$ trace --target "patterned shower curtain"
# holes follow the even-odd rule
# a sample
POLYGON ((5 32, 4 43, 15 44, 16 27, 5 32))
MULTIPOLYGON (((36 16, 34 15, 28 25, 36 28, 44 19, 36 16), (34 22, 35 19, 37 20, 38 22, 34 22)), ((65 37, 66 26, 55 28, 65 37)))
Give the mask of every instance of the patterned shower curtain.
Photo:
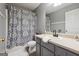
POLYGON ((22 45, 26 44, 27 42, 32 40, 34 33, 35 35, 36 25, 36 18, 35 13, 32 12, 28 10, 24 10, 16 7, 13 5, 8 5, 8 16, 9 14, 8 23, 8 35, 7 48, 11 48, 15 46, 22 45))

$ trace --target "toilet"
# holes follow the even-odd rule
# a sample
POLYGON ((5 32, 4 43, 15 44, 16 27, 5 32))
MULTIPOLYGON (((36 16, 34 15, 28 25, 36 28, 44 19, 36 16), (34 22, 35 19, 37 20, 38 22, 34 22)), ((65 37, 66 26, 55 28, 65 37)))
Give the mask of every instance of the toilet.
POLYGON ((29 55, 30 55, 36 52, 36 41, 29 41, 25 47, 29 55))

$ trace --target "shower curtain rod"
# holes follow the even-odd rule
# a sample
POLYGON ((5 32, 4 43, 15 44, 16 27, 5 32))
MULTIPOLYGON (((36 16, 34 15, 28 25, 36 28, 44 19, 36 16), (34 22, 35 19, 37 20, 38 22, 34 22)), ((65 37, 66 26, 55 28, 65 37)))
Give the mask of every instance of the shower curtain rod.
POLYGON ((5 6, 8 6, 13 5, 15 8, 23 10, 28 10, 32 12, 34 13, 36 12, 33 12, 34 11, 28 8, 25 8, 14 4, 17 4, 15 3, 6 3, 5 6))

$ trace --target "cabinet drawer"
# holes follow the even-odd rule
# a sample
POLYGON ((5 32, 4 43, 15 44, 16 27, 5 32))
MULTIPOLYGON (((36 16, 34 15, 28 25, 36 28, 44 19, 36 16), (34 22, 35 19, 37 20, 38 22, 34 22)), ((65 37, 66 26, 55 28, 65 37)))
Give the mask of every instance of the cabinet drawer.
POLYGON ((45 47, 53 52, 54 52, 54 45, 50 43, 44 43, 42 40, 41 45, 45 47))
POLYGON ((57 46, 55 46, 55 55, 58 56, 65 56, 66 55, 66 51, 63 49, 57 46))

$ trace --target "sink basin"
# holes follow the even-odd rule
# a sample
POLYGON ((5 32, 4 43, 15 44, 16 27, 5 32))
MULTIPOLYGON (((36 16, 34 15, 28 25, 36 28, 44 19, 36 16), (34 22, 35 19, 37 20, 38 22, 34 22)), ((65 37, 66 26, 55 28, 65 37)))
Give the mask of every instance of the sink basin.
POLYGON ((79 41, 79 39, 75 39, 73 40, 79 41))
POLYGON ((65 39, 62 37, 58 37, 58 39, 65 39))

